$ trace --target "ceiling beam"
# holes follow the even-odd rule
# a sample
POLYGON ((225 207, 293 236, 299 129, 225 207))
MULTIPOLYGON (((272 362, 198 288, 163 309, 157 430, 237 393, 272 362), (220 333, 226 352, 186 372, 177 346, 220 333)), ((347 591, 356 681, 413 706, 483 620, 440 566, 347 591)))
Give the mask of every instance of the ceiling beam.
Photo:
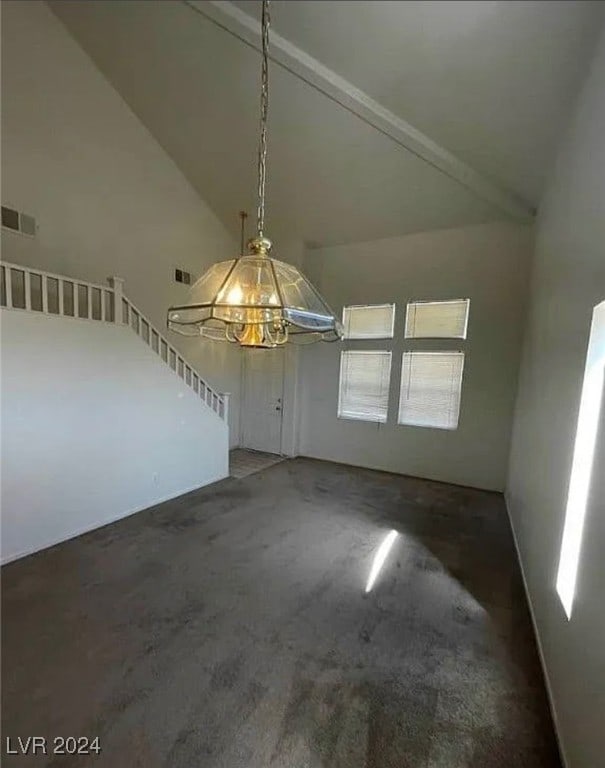
MULTIPOLYGON (((512 192, 501 187, 477 171, 362 91, 276 32, 271 30, 270 45, 270 59, 289 72, 316 89, 388 137, 450 178, 456 181, 478 197, 518 220, 525 222, 532 221, 536 212, 534 207, 512 192)), ((261 50, 260 22, 227 0, 183 0, 186 4, 235 37, 257 50, 261 50)))

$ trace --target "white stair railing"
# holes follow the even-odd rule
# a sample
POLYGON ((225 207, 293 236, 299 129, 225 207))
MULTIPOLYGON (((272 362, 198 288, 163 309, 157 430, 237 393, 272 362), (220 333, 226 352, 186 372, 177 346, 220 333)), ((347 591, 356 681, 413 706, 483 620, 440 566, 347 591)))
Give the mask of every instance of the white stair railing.
POLYGON ((0 261, 0 305, 10 309, 19 309, 76 318, 104 321, 113 321, 113 288, 46 272, 0 261))
POLYGON ((203 380, 195 370, 123 293, 124 280, 117 277, 109 278, 109 287, 11 263, 0 261, 0 306, 7 309, 28 311, 94 321, 128 325, 200 398, 210 408, 224 421, 228 422, 229 393, 218 393, 203 380))

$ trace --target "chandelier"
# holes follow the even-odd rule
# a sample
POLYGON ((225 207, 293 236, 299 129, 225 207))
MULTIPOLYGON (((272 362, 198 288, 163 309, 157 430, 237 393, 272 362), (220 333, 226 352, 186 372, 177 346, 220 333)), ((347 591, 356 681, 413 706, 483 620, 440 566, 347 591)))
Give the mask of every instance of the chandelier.
POLYGON ((258 152, 258 188, 257 235, 248 242, 248 254, 241 253, 240 257, 214 264, 191 288, 191 304, 170 307, 168 311, 168 328, 183 335, 204 337, 215 340, 232 342, 244 347, 272 348, 290 342, 305 343, 319 340, 334 341, 342 339, 342 326, 319 293, 297 268, 269 256, 273 243, 264 235, 267 138, 267 122, 269 95, 268 60, 269 30, 269 0, 262 0, 262 55, 260 109, 260 136, 258 152))

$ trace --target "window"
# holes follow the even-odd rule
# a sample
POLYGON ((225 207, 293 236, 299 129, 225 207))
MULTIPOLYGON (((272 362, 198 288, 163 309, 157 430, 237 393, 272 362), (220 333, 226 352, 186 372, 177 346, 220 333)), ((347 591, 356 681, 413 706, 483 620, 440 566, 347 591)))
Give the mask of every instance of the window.
POLYGON ((405 338, 466 338, 470 299, 460 299, 459 300, 410 302, 407 306, 405 326, 405 338))
POLYGON ((593 313, 581 395, 566 508, 564 528, 557 577, 556 588, 567 616, 570 620, 574 600, 586 512, 603 395, 603 386, 605 378, 605 301, 595 307, 593 313))
POLYGON ((441 351, 437 352, 417 351, 403 352, 398 424, 447 429, 456 429, 458 425, 464 357, 464 353, 459 351, 441 351))
POLYGON ((388 403, 391 362, 391 352, 383 351, 342 351, 341 355, 338 410, 338 417, 385 423, 387 419, 388 403))
MULTIPOLYGON (((375 422, 386 423, 387 419, 391 363, 391 352, 383 350, 348 350, 341 353, 338 408, 338 417, 375 422)), ((364 340, 394 338, 395 304, 383 304, 381 305, 361 305, 344 307, 343 314, 344 338, 350 340, 364 340)))
POLYGON ((383 305, 364 305, 343 307, 344 339, 371 339, 392 338, 394 333, 395 304, 385 304, 383 305))

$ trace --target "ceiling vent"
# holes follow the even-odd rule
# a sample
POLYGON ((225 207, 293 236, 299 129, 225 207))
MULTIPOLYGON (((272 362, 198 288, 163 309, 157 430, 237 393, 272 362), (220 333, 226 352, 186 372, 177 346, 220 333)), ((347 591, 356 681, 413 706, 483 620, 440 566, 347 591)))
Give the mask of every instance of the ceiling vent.
POLYGON ((2 227, 31 237, 36 236, 36 222, 34 217, 2 205, 1 212, 1 219, 2 227))

